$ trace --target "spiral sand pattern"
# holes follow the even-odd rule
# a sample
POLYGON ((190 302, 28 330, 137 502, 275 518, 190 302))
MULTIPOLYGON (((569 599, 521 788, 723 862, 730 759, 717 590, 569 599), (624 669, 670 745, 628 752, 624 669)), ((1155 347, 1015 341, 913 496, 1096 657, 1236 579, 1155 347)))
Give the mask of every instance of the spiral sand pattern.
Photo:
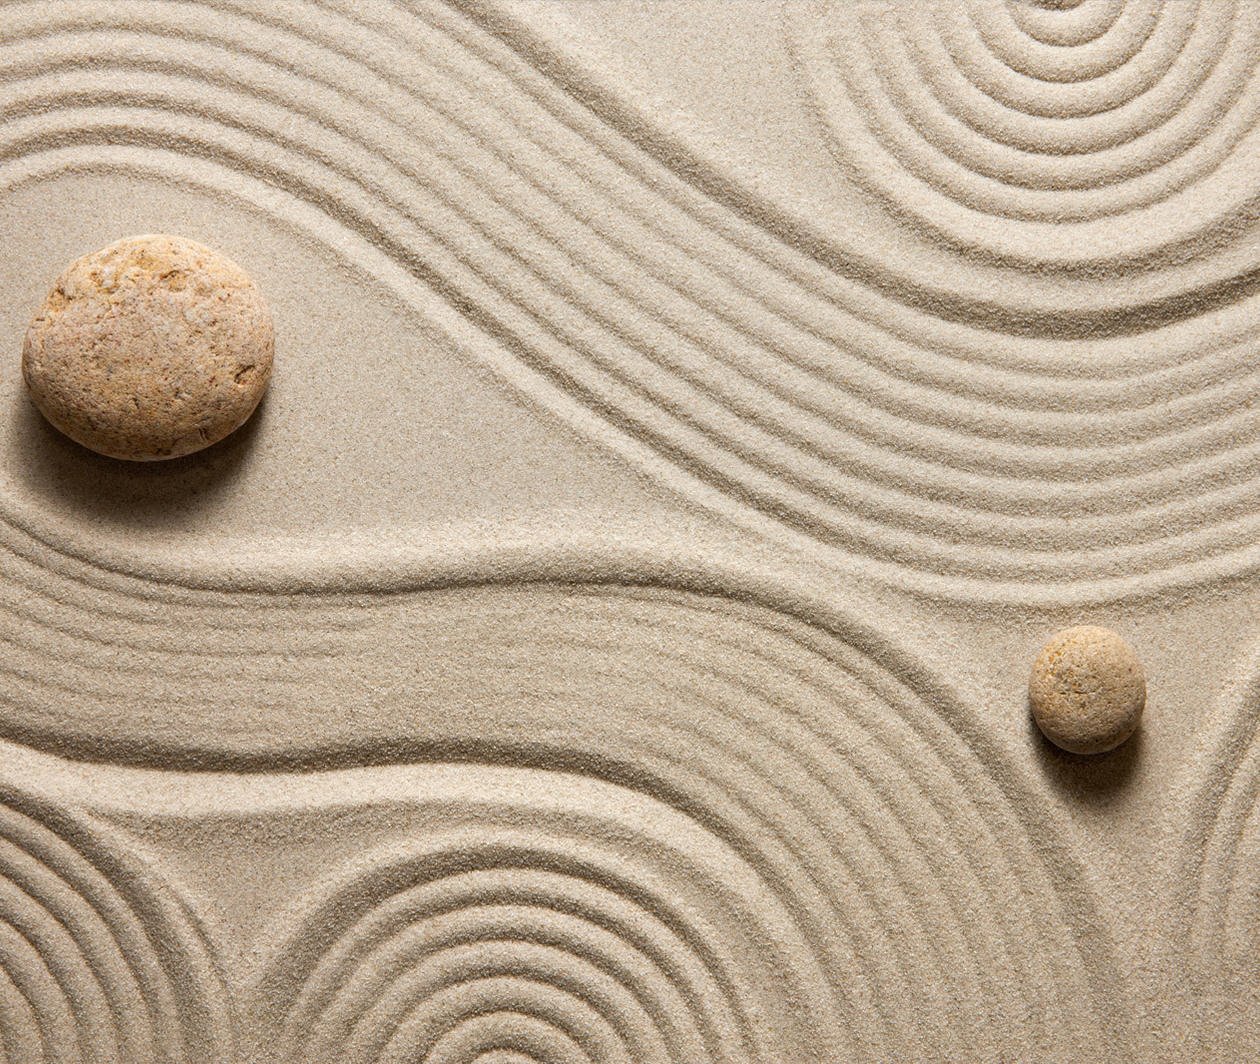
POLYGON ((86 823, 7 789, 0 791, 0 1009, 0 1049, 6 1062, 213 1062, 230 1060, 232 1027, 219 978, 200 935, 173 895, 136 861, 86 823))
MULTIPOLYGON (((1142 302, 1108 300, 1095 262, 1079 308, 1063 297, 1049 310, 932 289, 811 241, 747 194, 719 196, 662 165, 663 146, 585 106, 580 85, 539 72, 513 24, 474 6, 462 14, 444 6, 302 15, 286 7, 264 17, 254 9, 178 5, 8 10, 4 65, 4 183, 10 187, 70 169, 160 173, 260 205, 293 226, 318 230, 367 271, 383 251, 395 266, 381 281, 433 287, 484 336, 474 353, 524 392, 567 418, 575 402, 611 429, 613 444, 653 476, 741 524, 825 556, 864 558, 867 571, 947 596, 1011 599, 1147 594, 1251 568, 1256 562, 1255 318, 1243 207, 1230 208, 1231 232, 1186 237, 1163 271, 1140 249, 1142 302), (1192 288, 1182 283, 1185 259, 1198 262, 1192 288)), ((1222 47, 1221 76, 1237 88, 1234 52, 1245 47, 1254 11, 1219 25, 1226 3, 1186 26, 1185 4, 1144 20, 1128 14, 1097 40, 1058 47, 1082 66, 1034 73, 1086 88, 1118 69, 1145 25, 1159 56, 1222 47)), ((1046 162, 1090 160, 1094 143, 1123 142, 1121 87, 1102 97, 1075 141, 1042 146, 1046 162)), ((1233 123, 1253 99, 1204 88, 1206 99, 1233 123)), ((994 14, 992 47, 1037 40, 994 14)), ((1170 104, 1185 94, 1158 81, 1142 99, 1170 104)), ((1244 164, 1242 140, 1211 171, 1244 164)), ((1191 206, 1160 199, 1179 218, 1204 221, 1191 206)), ((913 24, 925 35, 949 21, 941 12, 913 24)), ((1122 225, 1138 235, 1158 230, 1127 212, 1122 225)), ((1170 127, 1149 115, 1136 131, 1170 127)))

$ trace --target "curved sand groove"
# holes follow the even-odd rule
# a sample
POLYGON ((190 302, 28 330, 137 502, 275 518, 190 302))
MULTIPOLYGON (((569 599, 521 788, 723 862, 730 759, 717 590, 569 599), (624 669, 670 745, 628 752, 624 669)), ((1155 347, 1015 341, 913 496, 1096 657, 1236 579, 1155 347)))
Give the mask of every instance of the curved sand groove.
MULTIPOLYGON (((817 959, 755 872, 676 812, 659 810, 679 834, 667 842, 652 818, 636 830, 603 811, 563 818, 523 800, 516 809, 482 815, 477 826, 411 844, 411 852, 364 859, 336 885, 320 885, 257 988, 261 1042, 282 1047, 275 1059, 397 1060, 462 1058, 470 1039, 524 1052, 539 1041, 567 1045, 580 1061, 640 1062, 853 1059, 848 1033, 832 1026, 834 1007, 817 959), (612 830, 617 845, 595 842, 612 830)), ((564 781, 540 776, 532 785, 563 794, 564 781)))
POLYGON ((183 594, 184 602, 163 605, 166 629, 188 633, 188 644, 147 648, 143 599, 94 589, 91 604, 128 646, 133 669, 122 682, 108 663, 119 655, 84 636, 100 632, 68 610, 54 611, 33 668, 11 686, 24 692, 7 713, 12 736, 65 753, 165 765, 271 770, 439 760, 483 761, 581 772, 632 788, 685 813, 754 867, 800 926, 834 985, 839 1029, 860 1029, 873 1057, 915 1057, 942 1035, 1008 1055, 1032 1044, 1068 1051, 1063 1039, 1099 1037, 1094 1025, 1123 1025, 1120 983, 1086 883, 1039 794, 959 697, 882 634, 813 596, 784 592, 778 579, 704 567, 679 552, 661 572, 637 557, 610 569, 606 543, 597 560, 562 553, 498 575, 504 587, 454 587, 408 596, 294 599, 183 594), (544 580, 677 581, 681 571, 694 590, 530 583, 544 580), (197 652, 226 641, 234 647, 232 682, 197 652), (51 729, 38 713, 53 697, 64 709, 60 726, 51 729), (333 664, 326 655, 343 627, 350 634, 333 664), (1087 1001, 1095 1002, 1089 1017, 1061 1018, 1087 1001))
POLYGON ((95 827, 0 786, 0 1046, 5 1060, 75 1062, 226 1062, 231 1060, 231 1020, 218 974, 195 925, 174 896, 136 860, 117 851, 95 827))
POLYGON ((1245 1030, 1260 1020, 1260 1003, 1255 996, 1256 943, 1260 940, 1260 742, 1260 670, 1253 659, 1223 705, 1217 707, 1217 725, 1188 767, 1185 779, 1192 789, 1189 803, 1179 813, 1182 835, 1173 874, 1178 885, 1178 946, 1190 955, 1203 1045, 1212 1046, 1220 1037, 1212 1028, 1245 1030))
MULTIPOLYGON (((1212 235, 1255 211, 1257 135, 1260 95, 1255 89, 1260 21, 1253 6, 1228 2, 1166 4, 1143 0, 1110 10, 1079 43, 1043 43, 1014 12, 1034 6, 975 0, 932 4, 929 12, 900 5, 815 5, 797 20, 796 39, 812 96, 832 132, 835 158, 894 211, 931 226, 954 244, 1026 265, 1091 263, 1096 270, 1133 260, 1150 261, 1170 246, 1211 246, 1212 235)), ((1051 29, 1061 17, 1048 12, 1025 14, 1051 29)))
POLYGON ((1083 3, 1078 0, 1076 3, 1010 4, 1007 9, 1008 16, 1030 37, 1044 44, 1065 47, 1081 46, 1097 39, 1110 30, 1126 8, 1124 0, 1103 0, 1099 2, 1083 3))
MULTIPOLYGON (((97 33, 117 12, 17 33, 5 56, 7 182, 31 180, 31 166, 55 155, 64 167, 91 167, 130 143, 158 169, 165 149, 229 166, 223 182, 249 197, 249 179, 278 185, 356 232, 354 258, 366 240, 429 284, 502 345, 497 365, 549 406, 574 399, 641 445, 673 464, 672 478, 692 478, 801 540, 868 557, 887 556, 938 594, 1004 598, 1033 577, 1063 598, 1082 593, 1085 580, 1108 580, 1142 592, 1253 563, 1256 542, 1254 368, 1247 357, 1255 327, 1249 303, 1231 307, 1213 325, 1210 343, 1193 319, 1145 340, 1138 358, 1132 340, 1044 341, 1003 353, 989 334, 933 319, 875 298, 688 188, 598 123, 497 43, 442 8, 392 24, 412 59, 391 67, 389 41, 374 56, 358 41, 376 27, 336 35, 337 15, 321 15, 323 34, 275 16, 263 25, 236 13, 163 5, 138 33, 97 33), (505 88, 470 111, 467 93, 487 77, 505 88), (75 72, 91 55, 91 75, 75 72)), ((328 219, 316 234, 332 242, 328 219)))
MULTIPOLYGON (((880 227, 866 228, 857 216, 855 232, 868 239, 848 239, 847 227, 819 227, 801 209, 763 201, 726 170, 724 155, 705 155, 666 127, 646 119, 602 83, 599 70, 567 57, 546 35, 534 32, 528 19, 515 18, 491 0, 453 0, 456 5, 551 77, 581 106, 590 108, 641 150, 736 215, 773 234, 837 274, 875 290, 906 307, 920 309, 944 320, 975 323, 983 328, 1023 336, 1080 337, 1139 332, 1197 315, 1254 293, 1260 278, 1254 244, 1249 238, 1258 215, 1253 170, 1246 157, 1235 163, 1239 187, 1225 190, 1228 196, 1247 190, 1234 216, 1218 218, 1214 227, 1185 235, 1137 258, 1118 256, 1114 242, 1100 241, 1107 255, 1099 261, 1079 258, 1081 244, 1072 241, 1064 250, 1071 262, 1006 263, 1020 268, 977 274, 963 262, 937 261, 935 266, 896 261, 897 253, 871 255, 871 241, 881 243, 880 227)), ((784 77, 835 36, 827 21, 832 14, 864 9, 878 22, 885 3, 830 7, 824 2, 783 5, 789 15, 787 38, 798 54, 779 66, 784 77)), ((978 231, 1000 243, 1007 228, 1006 221, 975 214, 972 219, 978 231)), ((965 249, 993 259, 973 234, 965 249)), ((535 98, 551 108, 545 93, 532 92, 535 98)), ((518 79, 529 92, 529 78, 518 71, 518 79)), ((479 48, 476 40, 460 37, 470 48, 479 48)), ((1036 78, 1028 100, 1038 99, 1036 78)), ((1054 228, 1046 225, 1048 240, 1055 238, 1054 228)), ((1054 113, 1064 110, 1060 102, 1051 103, 1054 113)))

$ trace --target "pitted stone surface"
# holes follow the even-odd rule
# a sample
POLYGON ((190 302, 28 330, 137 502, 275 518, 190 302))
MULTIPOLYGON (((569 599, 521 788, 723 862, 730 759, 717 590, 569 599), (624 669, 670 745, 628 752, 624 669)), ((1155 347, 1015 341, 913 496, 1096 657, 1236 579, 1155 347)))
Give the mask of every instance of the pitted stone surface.
POLYGON ((1101 627, 1085 626, 1061 630, 1043 648, 1033 666, 1029 689, 1032 712, 1041 730, 1056 745, 1071 752, 1085 754, 1105 752, 1123 743, 1136 729, 1145 705, 1145 682, 1143 668, 1129 645, 1115 632, 1101 627))
POLYGON ((237 264, 207 247, 173 235, 146 235, 125 239, 74 261, 60 277, 26 331, 22 372, 37 407, 56 428, 90 449, 115 458, 137 460, 173 459, 215 444, 243 424, 254 411, 270 380, 275 338, 270 313, 256 284, 237 264))

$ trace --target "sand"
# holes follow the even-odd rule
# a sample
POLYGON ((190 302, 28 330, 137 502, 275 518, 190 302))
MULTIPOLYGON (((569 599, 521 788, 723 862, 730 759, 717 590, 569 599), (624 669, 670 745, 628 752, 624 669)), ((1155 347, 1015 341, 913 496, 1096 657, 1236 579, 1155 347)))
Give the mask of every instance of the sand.
POLYGON ((7 1061, 433 1062, 1244 1061, 1260 1048, 1260 641, 1260 453, 1256 446, 1260 6, 1243 3, 871 3, 215 2, 9 4, 0 14, 0 454, 0 1059, 7 1061), (220 250, 255 278, 276 322, 276 375, 254 418, 225 441, 191 457, 134 467, 89 453, 47 426, 24 392, 19 355, 29 319, 66 263, 121 237, 172 232, 220 250), (1030 664, 1052 632, 1076 624, 1120 630, 1146 669, 1147 709, 1133 739, 1093 759, 1060 752, 1039 734, 1026 702, 1030 664))

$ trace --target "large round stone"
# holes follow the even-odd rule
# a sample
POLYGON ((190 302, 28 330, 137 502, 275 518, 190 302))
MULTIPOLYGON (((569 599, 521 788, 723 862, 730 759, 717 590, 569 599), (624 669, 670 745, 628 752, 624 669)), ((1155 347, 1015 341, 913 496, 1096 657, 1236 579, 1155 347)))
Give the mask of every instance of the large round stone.
POLYGON ((209 248, 173 235, 145 235, 125 239, 77 260, 65 270, 28 327, 23 353, 23 374, 36 405, 56 428, 90 449, 118 459, 147 460, 175 458, 214 444, 245 423, 259 402, 271 377, 274 345, 272 318, 256 284, 238 265, 209 248))

